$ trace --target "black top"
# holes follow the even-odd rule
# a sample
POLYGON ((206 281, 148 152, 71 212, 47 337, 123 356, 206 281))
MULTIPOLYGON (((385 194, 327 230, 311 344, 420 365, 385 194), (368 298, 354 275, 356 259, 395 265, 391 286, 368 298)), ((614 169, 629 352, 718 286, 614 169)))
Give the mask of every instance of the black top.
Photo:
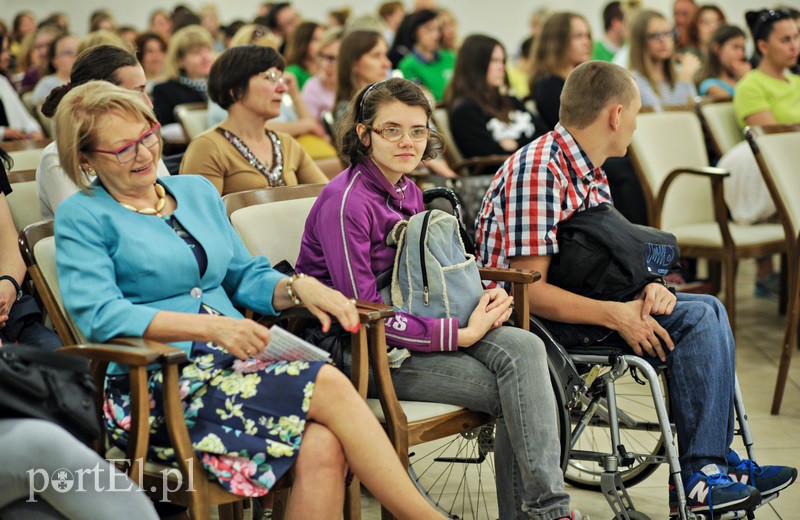
POLYGON ((160 124, 165 125, 177 122, 174 112, 174 108, 178 105, 185 103, 193 103, 206 102, 207 98, 200 92, 188 86, 182 84, 177 80, 172 80, 156 85, 153 89, 153 101, 155 114, 160 124))
POLYGON ((0 190, 6 197, 12 192, 12 190, 7 174, 4 161, 6 154, 4 151, 0 151, 0 190))
POLYGON ((523 104, 518 98, 508 96, 513 108, 510 113, 508 122, 501 121, 483 109, 481 105, 472 99, 463 99, 455 102, 449 114, 450 127, 453 138, 461 154, 466 158, 511 153, 501 147, 499 142, 506 139, 515 139, 518 149, 545 133, 545 126, 541 120, 526 110, 523 104))
POLYGON ((552 130, 559 121, 560 96, 565 84, 565 79, 555 76, 545 76, 538 80, 535 86, 533 94, 537 109, 544 121, 552 130))

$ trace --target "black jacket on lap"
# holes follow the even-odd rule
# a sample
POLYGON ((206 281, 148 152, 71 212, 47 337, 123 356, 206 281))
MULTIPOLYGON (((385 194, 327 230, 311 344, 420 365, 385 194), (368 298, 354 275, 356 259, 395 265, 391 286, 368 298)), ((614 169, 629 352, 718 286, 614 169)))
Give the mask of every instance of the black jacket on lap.
POLYGON ((177 122, 174 112, 175 106, 186 103, 190 103, 207 102, 207 97, 191 87, 182 84, 177 80, 171 80, 157 85, 153 89, 153 97, 154 111, 159 123, 165 125, 177 122))

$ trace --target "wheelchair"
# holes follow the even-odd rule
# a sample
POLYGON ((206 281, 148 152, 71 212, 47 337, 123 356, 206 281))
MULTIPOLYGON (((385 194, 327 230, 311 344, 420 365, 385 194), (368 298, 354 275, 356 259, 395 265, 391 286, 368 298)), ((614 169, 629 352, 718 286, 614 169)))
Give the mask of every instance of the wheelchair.
MULTIPOLYGON (((561 441, 561 460, 566 482, 578 488, 600 491, 606 499, 616 520, 637 520, 650 518, 635 507, 626 489, 646 479, 662 464, 668 464, 671 479, 675 483, 680 506, 676 517, 682 520, 696 520, 707 516, 692 512, 687 505, 670 415, 667 368, 657 368, 624 348, 590 345, 567 349, 558 342, 539 319, 530 317, 530 329, 545 343, 556 404, 557 424, 561 441)), ((409 473, 420 491, 443 513, 451 518, 496 518, 496 502, 494 491, 493 425, 487 425, 457 437, 448 443, 429 451, 416 445, 410 454, 409 473), (479 487, 471 489, 469 483, 477 480, 479 487)), ((754 444, 737 378, 735 387, 736 435, 741 436, 748 458, 755 461, 754 444)), ((426 207, 447 208, 461 221, 460 201, 454 191, 443 186, 424 191, 426 207)), ((474 241, 462 224, 462 235, 466 247, 474 247, 474 241)), ((737 518, 738 513, 727 513, 721 518, 737 518)), ((753 511, 746 511, 748 518, 753 518, 753 511)))

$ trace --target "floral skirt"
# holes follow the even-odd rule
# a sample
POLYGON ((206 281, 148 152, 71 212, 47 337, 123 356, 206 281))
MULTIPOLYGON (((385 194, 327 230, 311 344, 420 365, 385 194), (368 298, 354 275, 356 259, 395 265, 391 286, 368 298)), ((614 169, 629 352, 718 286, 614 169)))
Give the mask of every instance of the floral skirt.
MULTIPOLYGON (((315 381, 323 362, 285 361, 269 364, 255 360, 241 361, 216 344, 196 342, 192 348, 192 360, 182 367, 179 382, 185 417, 193 447, 204 467, 221 485, 234 494, 252 497, 263 496, 292 466, 299 450, 315 381)), ((126 448, 131 422, 130 386, 128 375, 114 375, 107 378, 104 410, 106 425, 111 441, 122 449, 126 448)), ((175 462, 165 423, 162 395, 163 376, 160 370, 149 373, 150 403, 150 438, 148 458, 170 464, 175 462)))

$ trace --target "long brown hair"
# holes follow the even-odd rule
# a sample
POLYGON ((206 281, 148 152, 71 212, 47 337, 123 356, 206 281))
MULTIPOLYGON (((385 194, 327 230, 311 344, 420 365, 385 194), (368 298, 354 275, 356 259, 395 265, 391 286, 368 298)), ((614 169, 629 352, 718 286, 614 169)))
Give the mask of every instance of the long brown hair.
MULTIPOLYGON (((477 34, 471 35, 464 40, 461 50, 455 63, 453 75, 445 92, 444 100, 451 112, 461 100, 469 99, 477 103, 488 113, 502 121, 507 122, 512 107, 507 97, 502 94, 498 88, 490 86, 487 82, 487 71, 490 65, 493 52, 496 47, 500 47, 505 57, 505 47, 497 40, 489 36, 477 34)), ((508 86, 508 79, 506 75, 504 86, 508 86)))
POLYGON ((722 25, 714 32, 707 45, 703 66, 697 74, 695 80, 698 84, 707 79, 712 78, 719 78, 724 72, 729 73, 731 71, 725 71, 718 54, 723 46, 730 40, 740 37, 746 38, 744 31, 738 27, 730 25, 722 25), (713 48, 716 47, 716 52, 713 48))
MULTIPOLYGON (((656 19, 667 19, 660 13, 653 10, 643 10, 636 17, 633 22, 630 33, 630 57, 629 70, 637 72, 645 77, 657 95, 661 97, 661 92, 652 67, 651 61, 647 54, 648 32, 648 26, 651 20, 656 19)), ((666 81, 674 88, 676 74, 674 64, 672 58, 667 58, 663 64, 663 71, 666 81)))
POLYGON ((335 106, 344 101, 349 101, 356 92, 357 88, 356 80, 353 70, 355 65, 361 57, 368 53, 383 39, 382 35, 376 31, 360 30, 356 30, 346 34, 342 40, 340 46, 339 54, 337 60, 337 90, 335 106))
POLYGON ((305 69, 307 60, 313 60, 314 56, 308 56, 308 49, 315 32, 321 26, 314 22, 302 22, 295 30, 289 38, 287 45, 285 58, 287 65, 297 64, 301 66, 305 69))
POLYGON ((540 34, 536 37, 531 56, 531 73, 529 81, 531 92, 535 92, 536 83, 543 77, 557 75, 563 71, 572 42, 572 20, 577 18, 583 21, 589 27, 586 18, 575 12, 555 12, 548 16, 542 26, 540 34))
POLYGON ((687 34, 687 42, 689 46, 695 47, 704 52, 707 49, 700 49, 702 44, 699 40, 699 30, 698 26, 700 17, 704 12, 711 11, 716 13, 720 20, 720 26, 725 25, 726 21, 726 17, 722 10, 718 6, 711 4, 708 4, 698 7, 693 16, 688 27, 687 34))

